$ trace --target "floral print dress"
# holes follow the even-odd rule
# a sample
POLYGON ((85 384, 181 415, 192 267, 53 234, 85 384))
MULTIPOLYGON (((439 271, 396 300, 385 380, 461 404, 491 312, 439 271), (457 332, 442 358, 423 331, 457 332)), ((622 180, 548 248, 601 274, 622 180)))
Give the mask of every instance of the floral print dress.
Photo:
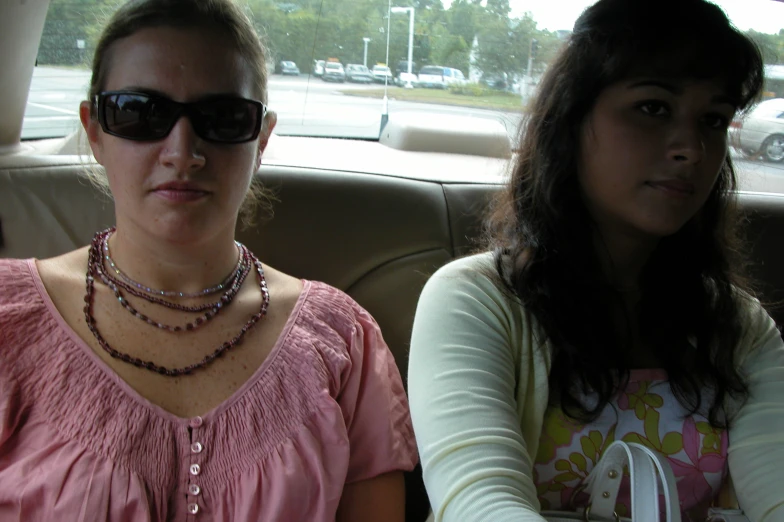
MULTIPOLYGON (((603 411, 597 420, 587 425, 583 425, 565 416, 560 409, 553 407, 547 409, 534 468, 534 479, 542 510, 574 510, 584 507, 588 501, 588 495, 582 491, 582 484, 608 445, 615 440, 639 443, 655 450, 667 458, 675 475, 684 521, 704 520, 709 506, 720 490, 727 472, 727 456, 728 438, 725 430, 714 429, 703 415, 688 413, 672 393, 664 370, 632 370, 627 387, 603 411)), ((623 481, 616 508, 617 515, 630 516, 630 492, 627 475, 623 481)))

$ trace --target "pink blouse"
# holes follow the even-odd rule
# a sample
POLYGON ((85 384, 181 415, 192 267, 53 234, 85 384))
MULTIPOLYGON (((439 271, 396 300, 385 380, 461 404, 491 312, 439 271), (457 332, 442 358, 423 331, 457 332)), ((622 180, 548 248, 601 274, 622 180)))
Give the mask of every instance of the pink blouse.
POLYGON ((201 417, 180 418, 147 401, 109 369, 62 319, 45 290, 33 260, 0 260, 0 521, 62 520, 91 522, 102 521, 334 521, 344 485, 392 471, 412 469, 418 460, 406 397, 398 370, 373 318, 344 293, 325 284, 308 281, 272 352, 251 378, 226 401, 201 417))

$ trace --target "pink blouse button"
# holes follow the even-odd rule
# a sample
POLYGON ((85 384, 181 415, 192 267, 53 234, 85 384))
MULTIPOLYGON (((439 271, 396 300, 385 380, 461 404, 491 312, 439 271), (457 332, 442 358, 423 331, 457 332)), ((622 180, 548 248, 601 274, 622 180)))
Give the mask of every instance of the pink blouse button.
POLYGON ((200 473, 201 469, 199 465, 198 464, 194 464, 190 466, 190 471, 191 475, 197 476, 200 473))
POLYGON ((189 513, 194 515, 198 513, 199 511, 199 505, 195 503, 189 503, 187 507, 189 513))
POLYGON ((191 445, 191 452, 196 454, 201 452, 203 450, 203 446, 200 442, 196 442, 191 445))
POLYGON ((189 424, 191 428, 197 428, 201 427, 203 423, 203 419, 198 416, 191 419, 190 418, 189 424))
POLYGON ((190 484, 188 490, 189 494, 195 496, 200 494, 200 488, 198 485, 194 484, 190 484))

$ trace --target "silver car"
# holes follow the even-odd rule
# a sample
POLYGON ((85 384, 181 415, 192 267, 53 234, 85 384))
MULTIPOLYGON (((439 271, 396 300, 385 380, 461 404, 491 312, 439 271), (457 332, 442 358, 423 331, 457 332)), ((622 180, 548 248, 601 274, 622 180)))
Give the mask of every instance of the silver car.
POLYGON ((784 161, 784 99, 779 98, 760 102, 746 117, 737 119, 730 124, 730 140, 732 145, 744 153, 747 157, 757 158, 776 163, 784 161))

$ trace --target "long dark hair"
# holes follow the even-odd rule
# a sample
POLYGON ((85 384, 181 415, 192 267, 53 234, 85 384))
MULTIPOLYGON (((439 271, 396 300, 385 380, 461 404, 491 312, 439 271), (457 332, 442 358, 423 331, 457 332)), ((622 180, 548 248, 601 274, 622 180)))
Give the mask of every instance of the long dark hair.
MULTIPOLYGON (((494 251, 498 277, 531 314, 554 349, 550 377, 550 397, 570 417, 586 422, 595 419, 628 380, 630 365, 627 355, 632 340, 631 319, 618 320, 615 311, 623 309, 623 296, 611 286, 600 265, 601 252, 594 240, 594 225, 581 198, 577 175, 581 128, 602 89, 636 73, 687 79, 721 79, 741 110, 747 109, 762 91, 763 63, 756 45, 733 27, 719 7, 702 0, 601 0, 582 13, 560 55, 548 68, 521 132, 520 147, 508 186, 494 203, 487 221, 486 246, 494 251), (582 397, 590 392, 599 400, 588 403, 582 397)), ((641 274, 642 295, 638 317, 640 334, 656 348, 676 398, 692 413, 706 411, 712 426, 724 427, 728 422, 724 406, 729 398, 745 400, 749 387, 736 367, 736 349, 742 336, 741 301, 749 291, 739 237, 735 200, 736 176, 728 154, 705 206, 679 232, 660 241, 641 274)))

